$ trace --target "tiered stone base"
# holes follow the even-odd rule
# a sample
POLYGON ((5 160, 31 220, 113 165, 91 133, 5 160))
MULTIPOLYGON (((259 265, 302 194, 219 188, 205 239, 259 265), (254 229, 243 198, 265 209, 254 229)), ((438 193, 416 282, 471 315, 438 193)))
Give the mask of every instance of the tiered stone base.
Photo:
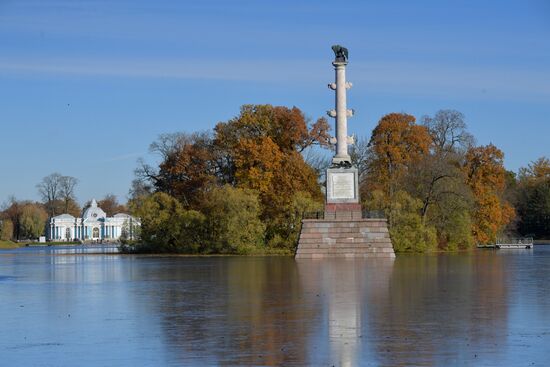
POLYGON ((336 214, 334 219, 303 219, 302 226, 298 247, 295 257, 298 259, 309 258, 309 259, 335 257, 355 258, 376 257, 393 258, 395 255, 389 234, 386 219, 349 219, 336 214))

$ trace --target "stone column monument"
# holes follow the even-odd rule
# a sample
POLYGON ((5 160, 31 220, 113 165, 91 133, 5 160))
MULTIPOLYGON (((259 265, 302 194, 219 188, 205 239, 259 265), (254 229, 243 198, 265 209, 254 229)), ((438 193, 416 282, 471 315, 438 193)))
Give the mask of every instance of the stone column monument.
POLYGON ((329 88, 335 91, 335 109, 328 111, 328 115, 336 119, 336 137, 331 138, 331 143, 335 145, 335 154, 333 158, 331 167, 327 169, 326 201, 324 212, 314 213, 310 216, 304 216, 298 245, 296 253, 296 259, 307 259, 331 257, 361 258, 368 257, 377 257, 394 258, 395 256, 388 230, 386 218, 373 218, 362 213, 359 195, 358 174, 357 168, 353 167, 348 151, 348 144, 353 144, 353 139, 347 135, 347 118, 353 116, 353 110, 347 110, 346 91, 351 88, 351 83, 346 82, 346 67, 348 63, 348 49, 339 45, 332 46, 335 56, 333 63, 336 76, 334 83, 329 84, 329 88))
POLYGON ((354 110, 347 110, 347 90, 351 88, 352 84, 346 81, 346 67, 348 63, 348 50, 340 45, 331 46, 335 54, 335 58, 332 64, 335 69, 335 82, 328 85, 330 89, 335 90, 335 109, 327 111, 327 115, 336 119, 335 129, 336 133, 336 137, 330 140, 335 146, 335 154, 332 160, 332 165, 327 171, 327 185, 326 196, 325 217, 340 216, 361 217, 361 207, 359 202, 358 177, 358 172, 356 168, 352 166, 351 159, 348 152, 348 144, 353 144, 353 138, 347 135, 347 118, 353 116, 354 110))
POLYGON ((327 114, 331 117, 336 119, 336 137, 334 142, 336 145, 336 154, 332 161, 334 165, 351 165, 351 161, 347 147, 348 143, 353 143, 352 138, 347 136, 347 117, 353 116, 353 110, 347 110, 347 100, 346 91, 351 88, 352 84, 346 81, 346 67, 348 63, 348 52, 346 48, 337 45, 332 47, 335 54, 335 59, 332 64, 335 68, 335 83, 331 83, 327 86, 331 89, 335 91, 335 109, 328 111, 327 114))

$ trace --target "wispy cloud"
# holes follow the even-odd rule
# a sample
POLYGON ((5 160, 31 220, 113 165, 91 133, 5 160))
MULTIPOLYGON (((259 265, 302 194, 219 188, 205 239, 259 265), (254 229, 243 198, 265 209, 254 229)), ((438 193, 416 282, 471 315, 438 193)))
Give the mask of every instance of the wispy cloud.
MULTIPOLYGON (((82 59, 42 60, 41 61, 0 59, 0 75, 43 75, 92 76, 142 78, 162 78, 205 79, 231 81, 279 83, 290 83, 319 82, 320 76, 327 76, 327 62, 301 60, 268 61, 262 60, 205 60, 200 62, 195 60, 119 60, 101 59, 96 60, 82 59)), ((396 63, 386 62, 355 62, 349 66, 350 80, 358 82, 378 91, 397 93, 412 93, 420 95, 445 95, 484 96, 491 99, 550 99, 550 74, 546 71, 499 67, 473 67, 461 65, 435 65, 405 62, 396 63)))

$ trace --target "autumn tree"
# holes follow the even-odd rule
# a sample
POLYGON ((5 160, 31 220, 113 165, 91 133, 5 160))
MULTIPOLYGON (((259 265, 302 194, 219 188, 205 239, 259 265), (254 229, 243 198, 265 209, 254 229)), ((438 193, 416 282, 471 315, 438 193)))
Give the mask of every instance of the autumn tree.
POLYGON ((528 166, 520 168, 519 173, 519 180, 523 182, 532 181, 542 180, 546 180, 550 179, 550 160, 546 157, 542 157, 528 164, 528 166))
POLYGON ((328 134, 328 125, 325 119, 319 119, 312 126, 298 108, 275 107, 270 105, 245 105, 238 116, 225 123, 220 123, 216 126, 214 144, 225 158, 222 171, 226 173, 228 183, 233 183, 238 187, 256 190, 259 194, 262 210, 262 219, 267 226, 266 235, 268 241, 276 237, 281 240, 275 242, 290 245, 294 230, 290 230, 286 224, 291 214, 291 201, 296 192, 306 192, 316 200, 321 201, 322 197, 317 180, 317 172, 305 162, 301 152, 314 145, 327 146, 328 134))
POLYGON ((511 221, 515 214, 511 205, 502 198, 505 187, 505 170, 503 164, 503 152, 491 144, 486 146, 472 147, 467 151, 463 168, 466 178, 466 182, 472 190, 475 204, 474 209, 471 214, 472 218, 472 231, 474 238, 477 243, 487 243, 496 241, 497 236, 506 225, 511 221))
POLYGON ((473 243, 470 238, 471 228, 463 223, 469 222, 469 213, 473 203, 471 190, 465 182, 465 176, 457 163, 453 160, 449 160, 447 155, 434 152, 426 156, 416 164, 414 169, 407 173, 403 186, 406 191, 419 200, 421 204, 419 212, 423 224, 433 226, 437 229, 439 248, 444 249, 462 249, 470 247, 473 243), (463 232, 459 236, 458 229, 463 232))
MULTIPOLYGON (((151 191, 163 192, 178 200, 185 210, 197 210, 213 220, 217 211, 212 209, 212 198, 220 195, 220 187, 226 187, 227 193, 243 199, 240 194, 254 192, 259 198, 259 217, 266 227, 265 237, 269 245, 291 250, 298 228, 288 223, 293 214, 293 198, 299 192, 318 202, 323 201, 318 179, 318 172, 305 162, 303 153, 315 146, 327 147, 329 125, 323 117, 312 123, 297 107, 291 108, 267 105, 244 105, 236 118, 217 124, 212 134, 208 132, 193 134, 178 133, 161 135, 150 147, 151 152, 158 154, 161 161, 157 169, 142 162, 136 172, 137 178, 131 201, 132 209, 151 196, 151 191), (233 193, 227 185, 240 190, 233 193)), ((220 244, 231 242, 220 237, 220 244)), ((246 244, 232 248, 251 248, 246 244)))
POLYGON ((157 191, 164 192, 178 199, 185 207, 196 208, 202 200, 202 196, 209 187, 216 182, 216 161, 213 154, 215 149, 212 144, 212 139, 209 133, 201 133, 189 134, 178 133, 161 135, 157 141, 151 144, 150 151, 159 154, 162 160, 157 170, 142 162, 140 168, 135 172, 142 181, 149 181, 157 191))
MULTIPOLYGON (((412 167, 428 154, 430 148, 431 138, 426 127, 415 124, 415 117, 404 113, 391 113, 383 117, 373 131, 369 144, 368 180, 366 180, 366 185, 362 188, 362 192, 367 194, 375 190, 379 190, 384 193, 387 205, 389 208, 394 200, 394 195, 399 189, 405 175, 412 167)), ((389 217, 390 223, 393 218, 389 217)))
POLYGON ((13 232, 10 236, 12 239, 17 240, 22 238, 21 227, 21 219, 23 207, 26 202, 21 201, 17 200, 13 195, 8 200, 2 213, 2 218, 9 221, 12 225, 12 230, 13 232))
MULTIPOLYGON (((1 220, 5 221, 7 226, 11 227, 12 233, 8 236, 16 240, 25 239, 36 238, 43 234, 48 216, 44 206, 40 203, 23 200, 24 201, 18 200, 12 196, 1 214, 1 220)), ((4 229, 4 233, 3 236, 7 236, 7 229, 4 229)))
POLYGON ((98 201, 98 206, 110 217, 118 213, 123 213, 128 211, 125 205, 119 203, 117 197, 113 194, 107 194, 104 198, 98 201))
POLYGON ((518 231, 523 235, 527 235, 534 236, 538 238, 550 238, 550 161, 547 157, 542 157, 519 170, 519 181, 516 190, 516 209, 518 213, 518 231))

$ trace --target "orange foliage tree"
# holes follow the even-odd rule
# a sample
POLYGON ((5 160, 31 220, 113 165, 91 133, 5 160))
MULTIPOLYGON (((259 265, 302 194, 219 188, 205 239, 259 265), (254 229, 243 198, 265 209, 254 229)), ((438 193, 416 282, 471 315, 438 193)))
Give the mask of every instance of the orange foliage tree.
POLYGON ((153 182, 158 191, 168 193, 176 198, 187 208, 197 209, 204 198, 204 194, 208 189, 209 186, 216 182, 215 156, 212 147, 212 140, 209 134, 196 134, 180 139, 178 143, 164 152, 164 160, 160 163, 158 173, 153 174, 149 173, 147 175, 153 182))
POLYGON ((423 156, 427 155, 432 141, 427 128, 421 125, 416 125, 414 116, 402 113, 391 113, 383 117, 373 131, 369 146, 371 157, 368 167, 368 177, 366 189, 370 192, 374 190, 381 190, 385 195, 386 200, 391 203, 393 197, 397 190, 398 184, 412 165, 421 160, 423 156))
POLYGON ((224 171, 233 173, 231 180, 237 187, 257 190, 262 206, 262 218, 267 224, 267 239, 277 236, 284 241, 291 236, 286 224, 290 215, 289 210, 294 196, 303 191, 315 200, 321 201, 322 197, 316 173, 304 160, 300 152, 313 144, 327 146, 329 125, 323 117, 310 126, 302 112, 296 107, 290 108, 267 105, 244 105, 239 116, 227 122, 218 124, 215 129, 214 147, 226 157, 224 171))
POLYGON ((216 187, 224 185, 253 190, 257 193, 260 200, 261 218, 266 225, 266 239, 277 246, 284 247, 292 245, 296 230, 293 219, 293 204, 297 195, 301 198, 308 198, 314 201, 323 201, 316 171, 305 162, 301 153, 305 149, 314 145, 328 147, 329 126, 323 117, 311 123, 298 108, 266 105, 243 105, 238 116, 226 122, 221 122, 216 125, 213 134, 199 133, 190 135, 181 133, 161 135, 158 141, 151 145, 151 151, 159 153, 162 157, 158 170, 143 163, 137 171, 138 176, 152 182, 156 190, 167 193, 178 199, 185 209, 202 210, 210 192, 216 187))
POLYGON ((472 232, 475 240, 479 243, 488 243, 496 240, 499 231, 513 219, 515 214, 513 208, 502 198, 505 188, 505 178, 506 172, 503 165, 503 152, 491 144, 486 146, 472 147, 466 153, 463 169, 466 176, 466 180, 472 191, 474 196, 475 205, 472 214, 472 232))

